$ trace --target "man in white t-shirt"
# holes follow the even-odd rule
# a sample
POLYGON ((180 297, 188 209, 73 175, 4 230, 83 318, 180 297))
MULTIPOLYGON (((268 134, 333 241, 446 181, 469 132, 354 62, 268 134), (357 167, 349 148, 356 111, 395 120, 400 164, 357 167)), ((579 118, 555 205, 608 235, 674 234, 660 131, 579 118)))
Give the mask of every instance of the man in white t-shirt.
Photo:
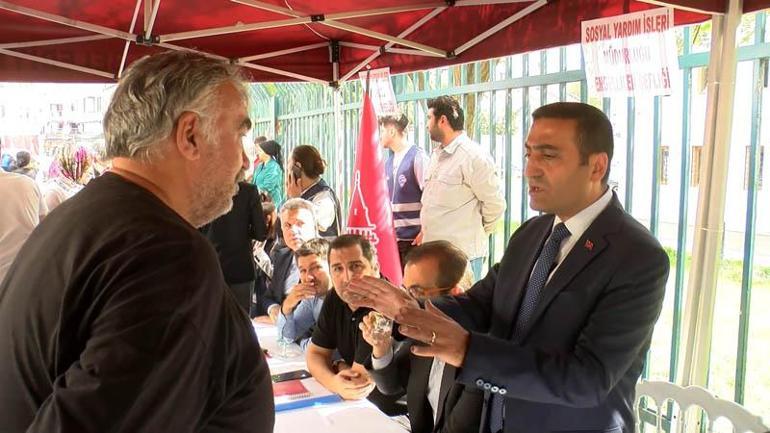
POLYGON ((0 170, 0 199, 3 203, 0 207, 0 282, 2 281, 16 255, 32 231, 47 212, 47 208, 40 192, 34 181, 26 176, 0 170))

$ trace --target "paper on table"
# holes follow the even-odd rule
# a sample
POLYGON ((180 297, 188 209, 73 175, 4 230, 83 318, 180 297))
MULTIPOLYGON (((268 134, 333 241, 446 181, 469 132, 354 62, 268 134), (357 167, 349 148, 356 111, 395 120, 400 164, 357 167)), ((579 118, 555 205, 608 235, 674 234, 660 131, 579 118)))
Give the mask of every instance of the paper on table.
POLYGON ((406 433, 407 431, 396 422, 390 419, 377 409, 367 400, 360 401, 348 401, 326 406, 314 408, 310 410, 298 410, 283 414, 279 413, 276 419, 274 433, 295 433, 299 431, 312 431, 316 433, 406 433))

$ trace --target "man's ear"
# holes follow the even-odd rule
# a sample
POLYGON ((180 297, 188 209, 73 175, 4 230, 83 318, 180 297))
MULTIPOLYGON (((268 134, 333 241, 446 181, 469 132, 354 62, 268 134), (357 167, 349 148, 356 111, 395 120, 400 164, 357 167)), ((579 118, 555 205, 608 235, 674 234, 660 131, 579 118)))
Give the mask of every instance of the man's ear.
POLYGON ((200 158, 200 149, 198 141, 202 136, 202 120, 198 114, 191 112, 184 112, 178 119, 174 136, 176 148, 183 157, 189 160, 196 160, 200 158))
POLYGON ((589 162, 591 169, 591 179, 595 181, 599 181, 603 178, 607 171, 609 163, 609 159, 607 153, 601 152, 589 156, 589 162))

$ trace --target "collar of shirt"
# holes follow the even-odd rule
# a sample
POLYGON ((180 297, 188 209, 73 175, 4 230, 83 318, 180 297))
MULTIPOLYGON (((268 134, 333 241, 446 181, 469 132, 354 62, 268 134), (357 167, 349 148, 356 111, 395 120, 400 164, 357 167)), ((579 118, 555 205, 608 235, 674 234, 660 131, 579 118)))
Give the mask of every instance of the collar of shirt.
POLYGON ((447 153, 453 154, 460 145, 465 142, 468 138, 467 134, 464 131, 459 135, 451 142, 445 146, 437 146, 435 150, 442 150, 447 153))
POLYGON ((300 194, 300 196, 305 194, 307 191, 318 183, 319 183, 321 179, 319 176, 319 179, 309 186, 303 190, 300 194))
MULTIPOLYGON (((569 253, 573 247, 597 217, 609 204, 613 196, 612 189, 608 187, 604 194, 596 201, 567 220, 563 222, 570 232, 570 236, 562 242, 556 262, 558 266, 569 253)), ((563 221, 556 215, 553 224, 554 226, 563 221)))
POLYGON ((572 217, 565 221, 562 221, 557 215, 554 219, 553 225, 554 227, 559 223, 563 222, 568 229, 571 235, 570 236, 571 239, 576 239, 580 238, 590 225, 606 207, 609 203, 612 197, 612 190, 608 187, 604 194, 600 198, 590 205, 582 210, 572 217))

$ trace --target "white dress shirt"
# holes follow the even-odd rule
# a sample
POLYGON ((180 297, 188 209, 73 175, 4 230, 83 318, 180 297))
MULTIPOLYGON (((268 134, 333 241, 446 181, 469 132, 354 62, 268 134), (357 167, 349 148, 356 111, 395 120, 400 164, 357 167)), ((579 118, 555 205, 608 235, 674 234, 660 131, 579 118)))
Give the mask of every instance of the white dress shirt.
MULTIPOLYGON (((432 410, 434 425, 437 417, 441 386, 446 363, 437 358, 433 358, 433 362, 429 374, 427 388, 427 398, 432 410)), ((375 370, 380 370, 390 365, 394 358, 393 345, 390 348, 381 358, 375 358, 372 354, 372 368, 375 370)))
POLYGON ((598 216, 609 204, 613 196, 612 190, 608 187, 604 194, 596 201, 564 222, 557 215, 554 219, 553 227, 562 222, 563 222, 570 232, 570 236, 563 240, 556 259, 556 265, 549 275, 549 280, 556 270, 588 228, 598 216))

